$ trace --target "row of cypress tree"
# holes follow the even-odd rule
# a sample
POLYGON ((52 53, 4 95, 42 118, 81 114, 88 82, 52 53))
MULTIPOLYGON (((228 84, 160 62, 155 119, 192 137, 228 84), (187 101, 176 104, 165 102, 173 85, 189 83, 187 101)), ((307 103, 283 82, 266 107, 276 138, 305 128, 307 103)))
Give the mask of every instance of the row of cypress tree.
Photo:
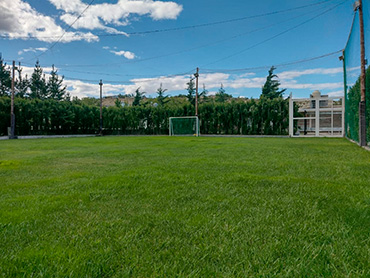
MULTIPOLYGON (((288 133, 288 102, 282 98, 262 98, 258 100, 238 101, 234 100, 230 102, 220 103, 204 103, 199 105, 200 130, 202 134, 247 134, 282 135, 288 133)), ((44 100, 15 98, 16 135, 57 134, 93 134, 99 131, 99 107, 72 101, 58 101, 51 99, 44 100)), ((103 112, 104 134, 168 134, 168 117, 174 117, 195 115, 194 106, 185 102, 183 105, 171 106, 156 106, 104 107, 103 112)), ((0 135, 6 135, 10 120, 10 97, 4 96, 0 98, 0 135)))
MULTIPOLYGON (((15 95, 20 98, 41 99, 52 99, 59 100, 70 99, 70 94, 66 91, 66 87, 63 83, 65 77, 59 76, 57 70, 53 65, 48 78, 46 76, 38 60, 35 65, 34 70, 30 78, 26 75, 22 75, 23 68, 19 65, 15 68, 17 75, 15 78, 15 95)), ((6 96, 11 94, 11 68, 5 64, 2 58, 0 56, 0 96, 6 96)))

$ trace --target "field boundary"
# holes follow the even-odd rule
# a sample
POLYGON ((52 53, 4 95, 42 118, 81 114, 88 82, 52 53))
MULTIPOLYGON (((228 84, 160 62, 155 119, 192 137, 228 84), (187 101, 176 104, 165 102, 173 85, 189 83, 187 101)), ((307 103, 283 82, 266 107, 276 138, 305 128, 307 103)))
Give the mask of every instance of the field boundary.
POLYGON ((345 137, 347 140, 356 145, 368 151, 370 151, 370 147, 368 146, 360 146, 359 143, 353 140, 348 137, 345 137))
MULTIPOLYGON (((90 137, 97 136, 94 134, 89 134, 85 135, 35 135, 21 136, 17 136, 17 139, 39 139, 56 138, 68 138, 85 137, 90 137)), ((1 135, 0 140, 8 140, 9 138, 9 136, 2 136, 1 135)))

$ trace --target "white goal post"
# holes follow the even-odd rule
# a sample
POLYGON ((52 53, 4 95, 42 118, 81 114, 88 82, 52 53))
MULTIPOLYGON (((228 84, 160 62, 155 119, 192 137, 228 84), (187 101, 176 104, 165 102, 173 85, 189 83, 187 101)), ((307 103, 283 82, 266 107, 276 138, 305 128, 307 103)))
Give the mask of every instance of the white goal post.
POLYGON ((187 116, 185 117, 170 117, 169 120, 169 136, 199 136, 199 118, 196 116, 187 116))

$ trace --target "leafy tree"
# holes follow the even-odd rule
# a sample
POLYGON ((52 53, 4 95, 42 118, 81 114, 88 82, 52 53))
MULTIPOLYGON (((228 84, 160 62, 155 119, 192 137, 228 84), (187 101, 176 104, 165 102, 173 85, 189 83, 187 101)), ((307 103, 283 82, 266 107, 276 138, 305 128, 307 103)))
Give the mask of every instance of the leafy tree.
POLYGON ((35 65, 34 71, 31 77, 30 84, 31 93, 30 93, 29 97, 33 99, 44 99, 48 97, 48 93, 46 80, 45 79, 45 75, 43 75, 43 71, 39 63, 39 61, 37 61, 35 65))
POLYGON ((262 88, 262 92, 261 97, 272 99, 276 98, 281 97, 286 90, 286 89, 279 90, 279 87, 281 84, 278 79, 277 75, 273 73, 276 68, 272 66, 269 71, 264 85, 262 88))
POLYGON ((7 67, 6 69, 6 64, 3 63, 3 60, 0 55, 0 96, 7 95, 9 95, 11 88, 11 74, 9 69, 7 67))
POLYGON ((138 106, 140 105, 144 95, 145 95, 145 92, 140 92, 140 87, 136 89, 135 94, 134 100, 132 105, 134 106, 138 106))
POLYGON ((221 84, 221 86, 219 90, 216 94, 215 97, 215 101, 218 102, 223 103, 232 98, 232 96, 226 93, 225 90, 223 86, 223 84, 221 84))
POLYGON ((157 90, 158 97, 157 98, 157 99, 159 106, 163 106, 165 104, 169 102, 168 95, 164 95, 164 93, 168 90, 162 88, 162 84, 160 84, 160 86, 157 90))
POLYGON ((190 79, 188 83, 186 83, 188 87, 186 89, 188 93, 186 96, 187 100, 188 98, 189 103, 190 103, 195 106, 195 95, 196 91, 194 82, 192 78, 190 76, 190 79))
POLYGON ((57 100, 61 100, 65 98, 66 96, 66 87, 67 86, 63 85, 64 78, 62 75, 61 79, 57 73, 57 71, 54 66, 55 65, 52 65, 52 69, 50 75, 48 83, 47 82, 48 97, 57 100))

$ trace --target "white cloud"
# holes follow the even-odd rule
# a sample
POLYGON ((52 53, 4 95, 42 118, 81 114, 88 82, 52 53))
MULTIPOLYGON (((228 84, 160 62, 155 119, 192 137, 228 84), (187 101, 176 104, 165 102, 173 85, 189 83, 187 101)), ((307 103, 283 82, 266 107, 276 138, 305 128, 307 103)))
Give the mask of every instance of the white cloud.
POLYGON ((47 48, 43 47, 39 48, 35 48, 29 47, 31 48, 24 49, 20 51, 18 51, 18 55, 22 55, 23 53, 32 52, 36 53, 36 52, 40 51, 42 52, 47 51, 47 48))
MULTIPOLYGON (((1 13, 0 26, 0 33, 7 35, 11 39, 34 37, 41 41, 50 42, 55 42, 62 36, 65 30, 56 24, 54 18, 41 14, 34 9, 26 2, 19 0, 0 0, 0 9, 1 13)), ((80 40, 84 40, 89 42, 99 40, 96 36, 91 33, 73 32, 66 32, 64 36, 59 42, 67 42, 80 40)))
POLYGON ((129 51, 125 51, 121 50, 123 51, 109 51, 112 53, 118 56, 123 56, 128 59, 131 60, 135 58, 136 57, 135 54, 129 51))
POLYGON ((336 91, 327 93, 328 96, 331 97, 344 97, 344 90, 339 90, 341 91, 336 91))
MULTIPOLYGON (((67 89, 71 96, 77 96, 78 98, 91 97, 99 97, 100 93, 99 87, 98 83, 94 84, 92 83, 88 83, 78 80, 65 80, 65 84, 67 85, 67 89)), ((103 94, 104 96, 108 96, 121 93, 125 93, 124 92, 126 85, 120 85, 104 84, 103 87, 103 94)))
MULTIPOLYGON (((117 26, 124 26, 129 24, 131 19, 131 15, 143 16, 148 15, 154 20, 176 19, 182 11, 182 6, 174 2, 170 2, 147 0, 119 0, 114 4, 106 3, 91 5, 86 11, 87 3, 80 0, 48 0, 57 8, 63 12, 58 18, 70 26, 73 22, 72 28, 76 30, 84 29, 87 30, 93 30, 100 29, 112 34, 117 34, 128 35, 124 32, 112 27, 117 26)), ((67 32, 56 23, 55 19, 51 16, 44 15, 35 10, 31 5, 23 0, 0 0, 0 9, 1 13, 0 22, 0 34, 6 35, 11 39, 25 39, 33 37, 41 41, 50 42, 58 41, 63 34, 63 38, 59 41, 64 43, 74 41, 84 40, 88 42, 97 41, 100 39, 90 32, 67 32)))
MULTIPOLYGON (((186 94, 186 83, 189 82, 190 75, 180 75, 180 76, 152 78, 139 78, 131 80, 132 84, 111 84, 104 82, 103 89, 104 96, 120 94, 132 94, 139 87, 145 92, 147 96, 155 96, 157 88, 162 84, 162 87, 168 90, 167 93, 176 92, 186 94)), ((242 75, 233 75, 222 73, 214 73, 210 74, 201 74, 199 81, 200 91, 204 83, 209 93, 207 94, 212 95, 216 93, 222 83, 227 92, 231 89, 255 89, 256 94, 259 95, 261 88, 265 81, 265 77, 257 77, 247 78, 242 75)), ((291 79, 282 82, 281 88, 287 88, 288 90, 297 91, 304 90, 306 95, 315 90, 319 90, 328 91, 327 95, 336 97, 343 96, 343 85, 341 82, 323 83, 299 83, 297 80, 291 79)), ((73 80, 65 79, 64 83, 72 96, 76 96, 80 98, 85 97, 99 97, 99 87, 98 83, 91 83, 78 80, 73 80)), ((26 74, 30 77, 33 71, 33 67, 23 67, 23 74, 26 74)), ((47 79, 52 68, 47 68, 43 68, 47 79)), ((322 71, 327 73, 336 71, 328 69, 327 71, 322 71)), ((314 69, 309 72, 318 72, 314 69)), ((234 95, 237 94, 234 90, 234 95)))
POLYGON ((322 75, 331 75, 341 73, 343 73, 343 68, 341 67, 337 67, 339 68, 323 68, 309 69, 301 71, 287 71, 280 73, 277 74, 280 79, 283 80, 287 80, 299 77, 306 75, 315 75, 313 74, 322 75))
MULTIPOLYGON (((81 17, 73 26, 74 29, 83 28, 91 30, 96 29, 103 29, 113 33, 124 33, 105 25, 110 24, 116 26, 124 26, 129 24, 130 16, 135 14, 140 16, 149 15, 153 20, 176 19, 182 10, 182 6, 174 2, 170 2, 147 0, 119 0, 116 4, 105 3, 92 5, 85 11, 81 17)), ((80 0, 48 0, 57 8, 65 13, 59 18, 70 25, 85 9, 87 7, 87 3, 85 3, 80 0)))
POLYGON ((266 80, 266 78, 265 77, 245 78, 241 78, 237 77, 236 79, 227 81, 228 82, 224 82, 225 87, 228 87, 236 89, 243 88, 261 88, 266 80))
MULTIPOLYGON (((132 94, 139 87, 149 96, 155 96, 156 89, 161 85, 170 92, 179 92, 186 93, 187 82, 189 82, 190 75, 181 75, 181 76, 150 78, 140 78, 131 80, 132 84, 128 85, 121 85, 103 84, 103 90, 105 95, 114 94, 132 94)), ((209 89, 209 95, 215 94, 220 87, 221 82, 226 90, 230 89, 257 89, 258 95, 266 79, 265 77, 256 77, 246 78, 245 75, 233 75, 222 73, 213 73, 211 74, 201 74, 199 79, 200 89, 204 83, 208 91, 209 89)), ((291 78, 281 82, 281 88, 286 88, 289 90, 307 90, 307 94, 315 90, 331 90, 330 95, 337 96, 344 93, 340 90, 343 86, 342 82, 322 83, 301 83, 291 78)), ((66 80, 71 90, 71 95, 80 97, 91 96, 99 96, 99 88, 97 84, 90 84, 79 81, 74 81, 66 80)), ((319 71, 322 74, 329 74, 336 73, 337 69, 311 69, 303 71, 298 75, 298 71, 294 71, 295 76, 301 76, 302 73, 307 75, 312 74, 318 74, 319 71)), ((285 76, 292 76, 293 70, 285 76)))
POLYGON ((300 89, 319 90, 325 90, 325 89, 329 90, 338 89, 343 87, 343 83, 339 82, 329 83, 298 83, 295 81, 290 83, 288 82, 282 82, 280 87, 282 88, 293 89, 300 89))
MULTIPOLYGON (((22 74, 23 76, 27 75, 29 77, 31 76, 34 70, 34 68, 32 67, 25 66, 21 66, 22 70, 22 74)), ((48 79, 50 75, 50 73, 52 69, 51 67, 42 67, 43 71, 43 74, 44 72, 46 78, 48 79)), ((55 69, 57 69, 58 70, 56 66, 55 69)))

